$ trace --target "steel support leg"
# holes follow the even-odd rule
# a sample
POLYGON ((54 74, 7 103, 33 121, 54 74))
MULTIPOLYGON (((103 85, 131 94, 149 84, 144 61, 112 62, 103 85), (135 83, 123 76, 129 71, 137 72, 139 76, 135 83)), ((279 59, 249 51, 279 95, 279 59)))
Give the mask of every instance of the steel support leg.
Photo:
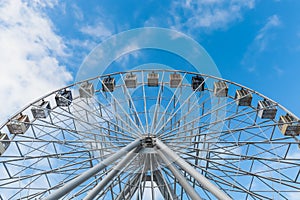
POLYGON ((158 139, 156 139, 156 145, 159 149, 162 152, 171 160, 173 161, 184 170, 188 173, 200 183, 203 188, 207 190, 220 200, 232 200, 230 197, 216 186, 213 184, 205 177, 201 174, 188 163, 174 152, 168 147, 158 139))
POLYGON ((110 165, 117 160, 128 153, 130 151, 135 148, 141 144, 141 141, 142 140, 138 139, 123 148, 122 147, 119 151, 105 159, 101 162, 83 173, 77 177, 68 182, 63 186, 55 191, 47 197, 46 196, 45 200, 56 200, 62 197, 67 194, 75 188, 95 175, 102 170, 107 166, 110 165))
POLYGON ((85 200, 93 200, 106 185, 120 172, 122 172, 122 171, 126 165, 128 165, 133 158, 138 152, 137 149, 135 149, 131 151, 112 169, 101 181, 101 182, 96 185, 87 195, 84 199, 85 200))
POLYGON ((170 170, 176 178, 180 184, 191 198, 191 199, 196 200, 201 200, 201 198, 196 192, 193 187, 189 184, 185 178, 173 165, 170 161, 164 154, 162 151, 158 151, 158 154, 165 163, 170 170))
POLYGON ((137 188, 136 186, 138 181, 139 181, 140 176, 141 175, 137 174, 129 181, 131 182, 125 185, 125 186, 120 193, 119 193, 117 198, 116 199, 116 200, 127 199, 132 199, 130 198, 126 198, 132 194, 132 195, 136 192, 137 188))
POLYGON ((175 192, 166 181, 163 177, 162 173, 159 171, 155 171, 154 174, 156 184, 157 184, 160 191, 164 198, 164 199, 169 200, 176 200, 178 199, 175 192))

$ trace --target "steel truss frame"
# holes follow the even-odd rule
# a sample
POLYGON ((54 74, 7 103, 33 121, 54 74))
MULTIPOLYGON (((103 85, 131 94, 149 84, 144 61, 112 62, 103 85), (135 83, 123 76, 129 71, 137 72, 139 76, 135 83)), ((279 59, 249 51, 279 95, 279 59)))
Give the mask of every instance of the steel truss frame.
POLYGON ((148 193, 153 200, 159 193, 162 198, 167 199, 287 199, 300 194, 300 178, 299 137, 283 135, 279 129, 279 116, 288 114, 294 118, 294 123, 299 123, 299 119, 280 104, 249 88, 227 80, 207 75, 175 70, 136 70, 129 72, 120 72, 96 77, 86 80, 95 85, 95 94, 90 98, 80 98, 75 92, 83 81, 49 93, 26 107, 1 126, 0 133, 7 133, 10 139, 1 142, 10 142, 9 146, 0 158, 0 199, 20 199, 24 198, 67 199, 145 199, 148 193), (19 113, 30 116, 29 128, 25 134, 10 134, 6 126, 19 113), (275 105, 277 111, 275 119, 261 119, 258 114, 261 109, 257 107, 257 101, 268 100, 275 105), (41 99, 50 101, 52 107, 47 118, 33 118, 30 109, 41 99), (55 106, 54 96, 61 89, 69 89, 75 94, 71 105, 66 107, 55 106), (249 91, 253 98, 250 106, 238 106, 235 91, 242 88, 249 91), (215 97, 213 91, 212 82, 223 81, 229 86, 228 97, 215 97), (204 77, 205 91, 199 91, 191 89, 191 77, 197 75, 204 77), (126 88, 125 81, 125 73, 135 73, 139 77, 137 88, 126 88), (103 81, 106 76, 115 77, 116 85, 113 92, 104 92, 101 87, 106 87, 103 81), (159 87, 148 87, 146 75, 154 71, 159 74, 159 87), (169 88, 169 75, 176 72, 182 76, 182 83, 176 88, 169 88))

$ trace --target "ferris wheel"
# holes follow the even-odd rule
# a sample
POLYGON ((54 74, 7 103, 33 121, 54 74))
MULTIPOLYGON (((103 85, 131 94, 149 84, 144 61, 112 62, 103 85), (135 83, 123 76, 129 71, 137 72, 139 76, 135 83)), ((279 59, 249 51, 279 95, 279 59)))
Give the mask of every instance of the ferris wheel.
POLYGON ((155 69, 134 70, 101 75, 56 90, 31 103, 1 126, 0 151, 0 199, 103 199, 107 200, 138 199, 291 199, 300 195, 300 158, 299 143, 300 124, 298 118, 278 103, 251 89, 231 81, 199 73, 176 70, 155 69))

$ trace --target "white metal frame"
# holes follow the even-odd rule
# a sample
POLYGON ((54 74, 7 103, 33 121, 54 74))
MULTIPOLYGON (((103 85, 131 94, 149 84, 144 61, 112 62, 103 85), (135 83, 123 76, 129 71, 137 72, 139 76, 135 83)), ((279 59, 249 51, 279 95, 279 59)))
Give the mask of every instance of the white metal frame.
POLYGON ((230 81, 207 75, 175 70, 158 70, 152 69, 113 73, 96 77, 61 88, 46 95, 28 105, 0 127, 0 132, 9 134, 9 146, 0 157, 0 199, 36 198, 55 199, 138 199, 143 199, 147 189, 151 190, 151 199, 155 199, 155 193, 159 191, 164 199, 273 199, 288 199, 290 194, 300 194, 300 158, 296 157, 299 150, 299 138, 298 134, 286 135, 281 133, 279 127, 288 126, 299 126, 299 119, 280 104, 251 89, 230 81), (53 106, 45 118, 34 118, 30 110, 41 100, 53 102, 57 92, 66 89, 72 91, 87 81, 95 86, 91 98, 82 98, 74 96, 68 107, 53 106), (21 134, 10 133, 6 126, 21 113, 29 116, 29 120, 22 124, 28 128, 21 134), (277 111, 274 119, 260 118, 261 109, 256 105, 263 100, 269 100, 277 111), (242 88, 247 90, 252 98, 249 106, 240 106, 237 102, 245 97, 235 97, 235 92, 242 88), (220 81, 225 82, 228 87, 227 95, 218 96, 209 84, 220 81), (204 91, 191 88, 191 78, 196 75, 203 76, 205 84, 204 91), (135 74, 139 77, 135 87, 126 87, 124 76, 130 73, 135 74), (154 72, 159 74, 158 86, 148 87, 147 75, 154 72), (179 74, 183 78, 176 88, 170 87, 170 74, 179 74), (101 82, 108 76, 115 78, 116 83, 112 92, 101 82), (280 121, 280 116, 287 116, 291 116, 292 121, 280 121))

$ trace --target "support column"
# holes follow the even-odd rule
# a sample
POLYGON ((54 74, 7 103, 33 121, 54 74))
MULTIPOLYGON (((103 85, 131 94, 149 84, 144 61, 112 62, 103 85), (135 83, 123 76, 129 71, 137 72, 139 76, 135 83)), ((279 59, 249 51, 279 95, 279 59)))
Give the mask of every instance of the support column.
POLYGON ((188 173, 201 184, 202 187, 207 190, 220 200, 232 200, 230 197, 216 186, 213 184, 205 177, 201 174, 188 163, 174 152, 167 146, 158 139, 156 139, 156 144, 160 151, 162 151, 167 157, 173 161, 184 170, 188 173))
POLYGON ((138 151, 135 151, 138 149, 133 149, 135 150, 130 151, 109 173, 95 186, 87 195, 84 199, 85 200, 93 200, 106 185, 121 171, 123 170, 126 165, 128 165, 138 151))
POLYGON ((127 184, 125 186, 121 192, 119 193, 117 198, 116 199, 116 200, 120 200, 125 198, 126 199, 131 199, 131 198, 130 194, 134 195, 137 190, 137 186, 136 188, 135 186, 139 180, 140 177, 139 174, 137 174, 130 180, 128 181, 131 181, 127 184), (129 193, 130 198, 127 198, 128 196, 129 193))
POLYGON ((104 160, 93 167, 89 169, 80 175, 68 182, 60 188, 55 191, 43 200, 49 200, 58 199, 62 197, 67 194, 75 188, 86 181, 90 178, 94 176, 99 172, 105 168, 106 166, 110 165, 123 156, 127 154, 127 153, 141 144, 141 141, 142 140, 138 139, 123 148, 122 147, 119 151, 105 159, 104 160))
POLYGON ((178 200, 175 192, 166 181, 163 177, 162 173, 160 171, 156 171, 154 172, 154 176, 156 180, 157 181, 155 181, 158 186, 159 189, 161 193, 164 197, 164 199, 170 200, 168 199, 174 200, 178 200))
POLYGON ((201 200, 201 198, 196 192, 193 187, 189 184, 185 178, 173 165, 170 161, 164 154, 162 151, 158 151, 158 154, 165 163, 170 170, 176 178, 180 184, 191 198, 191 199, 196 200, 201 200))

